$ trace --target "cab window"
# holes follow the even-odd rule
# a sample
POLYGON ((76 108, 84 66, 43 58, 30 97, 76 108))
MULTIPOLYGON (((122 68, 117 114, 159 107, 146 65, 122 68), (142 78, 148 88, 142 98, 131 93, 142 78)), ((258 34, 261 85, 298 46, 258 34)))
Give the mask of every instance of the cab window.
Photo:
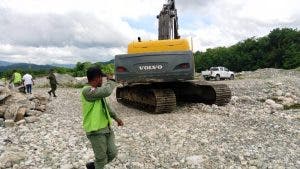
POLYGON ((213 71, 218 71, 219 70, 218 67, 211 67, 210 70, 213 71))

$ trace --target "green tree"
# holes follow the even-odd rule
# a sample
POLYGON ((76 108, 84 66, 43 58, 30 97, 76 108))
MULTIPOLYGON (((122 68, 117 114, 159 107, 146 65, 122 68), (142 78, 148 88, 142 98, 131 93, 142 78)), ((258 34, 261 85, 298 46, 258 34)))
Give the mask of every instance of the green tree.
POLYGON ((278 29, 280 28, 271 31, 269 35, 259 38, 252 37, 247 39, 227 48, 225 47, 219 47, 212 49, 207 49, 206 52, 195 52, 194 57, 195 63, 195 67, 198 72, 209 68, 213 66, 224 66, 234 71, 255 70, 261 68, 278 68, 291 69, 296 68, 300 66, 300 31, 295 29, 287 28, 278 29))

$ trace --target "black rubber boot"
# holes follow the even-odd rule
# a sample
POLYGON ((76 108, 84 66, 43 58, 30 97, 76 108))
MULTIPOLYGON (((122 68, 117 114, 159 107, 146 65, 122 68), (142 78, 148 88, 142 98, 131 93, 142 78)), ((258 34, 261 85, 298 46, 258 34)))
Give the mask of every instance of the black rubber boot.
POLYGON ((86 163, 86 165, 87 169, 95 169, 95 167, 94 162, 90 162, 86 163))

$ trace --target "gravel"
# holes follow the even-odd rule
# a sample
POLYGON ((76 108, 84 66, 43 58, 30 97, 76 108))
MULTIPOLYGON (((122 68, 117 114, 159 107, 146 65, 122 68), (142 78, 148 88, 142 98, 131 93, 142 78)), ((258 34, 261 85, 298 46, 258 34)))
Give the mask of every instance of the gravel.
MULTIPOLYGON (((300 168, 300 109, 287 109, 292 105, 300 104, 300 72, 274 69, 263 69, 252 72, 243 72, 238 75, 236 80, 232 81, 228 80, 214 83, 226 83, 231 88, 233 96, 231 101, 228 105, 221 107, 215 105, 193 104, 179 104, 178 108, 172 113, 154 115, 117 103, 113 94, 108 100, 126 125, 123 127, 113 126, 115 132, 118 149, 118 156, 114 161, 107 165, 105 169, 126 168, 131 169, 160 168, 165 169, 172 168, 176 169, 207 168, 300 168)), ((7 128, 0 127, 0 168, 28 169, 43 168, 62 168, 66 169, 77 168, 85 169, 85 162, 93 160, 93 153, 89 142, 82 128, 81 106, 79 97, 81 89, 65 88, 59 88, 57 92, 58 98, 51 98, 46 110, 36 122, 7 128)), ((42 88, 34 88, 33 93, 45 94, 48 89, 42 88)))

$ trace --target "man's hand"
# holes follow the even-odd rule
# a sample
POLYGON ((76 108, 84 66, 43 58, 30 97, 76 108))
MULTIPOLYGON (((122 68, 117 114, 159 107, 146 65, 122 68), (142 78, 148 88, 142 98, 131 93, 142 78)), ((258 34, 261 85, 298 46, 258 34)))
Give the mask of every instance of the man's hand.
POLYGON ((124 124, 122 120, 118 118, 114 120, 117 122, 118 126, 123 126, 124 124))
POLYGON ((113 80, 114 81, 113 75, 107 74, 107 79, 109 80, 113 80))
POLYGON ((115 82, 115 79, 113 79, 113 76, 108 74, 105 74, 107 75, 102 77, 103 79, 103 83, 108 82, 106 81, 110 80, 115 82))

